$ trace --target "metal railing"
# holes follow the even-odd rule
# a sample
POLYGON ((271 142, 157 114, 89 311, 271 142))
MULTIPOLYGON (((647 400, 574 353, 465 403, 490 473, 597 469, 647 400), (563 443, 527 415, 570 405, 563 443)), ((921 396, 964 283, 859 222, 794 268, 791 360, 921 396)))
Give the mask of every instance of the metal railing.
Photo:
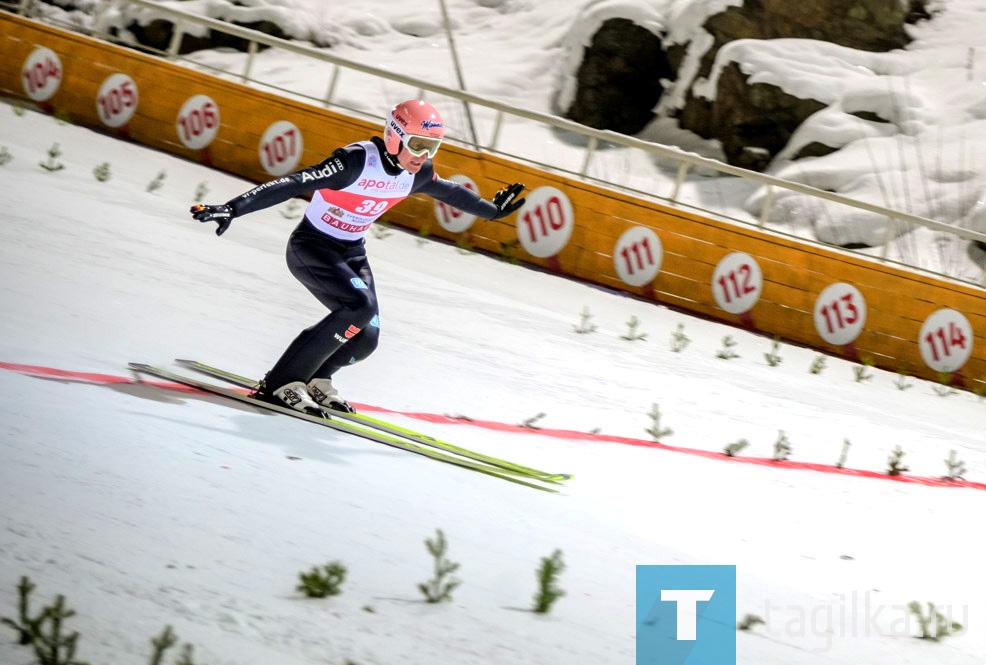
MULTIPOLYGON (((408 86, 416 90, 459 100, 468 115, 472 136, 459 142, 478 151, 493 153, 520 160, 551 171, 563 172, 632 194, 694 209, 717 218, 748 224, 750 220, 740 220, 718 211, 684 202, 679 195, 689 175, 702 170, 733 176, 765 186, 766 190, 759 214, 752 221, 764 228, 768 223, 776 190, 785 190, 872 213, 886 219, 886 238, 893 238, 897 223, 911 224, 986 245, 986 234, 947 223, 851 198, 796 182, 733 166, 717 160, 610 131, 594 129, 557 116, 517 107, 477 95, 340 57, 327 50, 272 36, 233 24, 161 5, 151 0, 99 0, 89 35, 107 41, 122 42, 110 34, 104 18, 112 7, 126 6, 144 9, 156 18, 167 18, 173 23, 174 29, 167 50, 157 51, 127 42, 122 43, 177 61, 183 61, 250 84, 270 87, 328 108, 334 107, 365 115, 365 111, 336 103, 340 73, 350 71, 408 86), (550 165, 531 156, 499 148, 501 132, 505 119, 529 121, 577 137, 584 145, 580 168, 576 170, 550 165), (669 192, 664 195, 619 183, 616 179, 590 175, 590 165, 601 145, 618 146, 643 153, 654 159, 668 160, 677 166, 669 192), (332 65, 326 93, 321 97, 280 88, 253 77, 255 60, 261 44, 332 65), (249 45, 240 71, 217 70, 213 65, 205 66, 179 54, 181 42, 192 26, 219 32, 243 39, 249 45), (476 133, 472 114, 477 108, 491 117, 491 133, 485 141, 476 133)), ((949 275, 888 258, 889 242, 884 242, 881 254, 869 258, 906 265, 953 278, 949 275)), ((19 0, 16 12, 26 15, 33 0, 19 0)), ((978 285, 986 286, 985 268, 978 285)), ((794 235, 780 230, 781 235, 794 235)))

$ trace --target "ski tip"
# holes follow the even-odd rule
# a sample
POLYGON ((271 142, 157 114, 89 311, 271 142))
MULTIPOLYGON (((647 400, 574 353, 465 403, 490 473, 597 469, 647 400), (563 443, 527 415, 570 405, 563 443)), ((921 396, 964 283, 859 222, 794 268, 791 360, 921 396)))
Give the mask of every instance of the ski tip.
POLYGON ((559 474, 545 473, 532 474, 528 473, 521 473, 520 475, 529 477, 541 482, 553 484, 559 484, 574 478, 573 474, 557 473, 559 474))

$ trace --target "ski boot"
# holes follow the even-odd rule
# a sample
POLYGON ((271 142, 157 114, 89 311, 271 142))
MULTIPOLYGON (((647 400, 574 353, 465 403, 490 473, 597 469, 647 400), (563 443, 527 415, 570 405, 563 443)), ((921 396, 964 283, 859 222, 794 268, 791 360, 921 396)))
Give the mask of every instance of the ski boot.
POLYGON ((307 390, 313 400, 324 408, 349 413, 355 413, 355 409, 345 400, 340 397, 337 389, 334 388, 331 379, 314 378, 307 385, 307 390))
POLYGON ((326 409, 319 405, 309 393, 305 384, 300 381, 294 381, 272 391, 268 390, 266 385, 262 382, 250 396, 259 400, 286 407, 312 415, 320 417, 327 417, 326 409))

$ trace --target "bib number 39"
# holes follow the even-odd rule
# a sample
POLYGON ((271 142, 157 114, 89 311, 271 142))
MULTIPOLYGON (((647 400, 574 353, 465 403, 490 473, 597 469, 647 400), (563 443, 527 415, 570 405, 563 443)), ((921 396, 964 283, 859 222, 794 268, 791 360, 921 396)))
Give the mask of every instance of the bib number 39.
POLYGON ((388 202, 386 201, 370 199, 365 199, 360 205, 355 208, 355 212, 363 215, 372 216, 378 216, 384 213, 388 206, 388 202))

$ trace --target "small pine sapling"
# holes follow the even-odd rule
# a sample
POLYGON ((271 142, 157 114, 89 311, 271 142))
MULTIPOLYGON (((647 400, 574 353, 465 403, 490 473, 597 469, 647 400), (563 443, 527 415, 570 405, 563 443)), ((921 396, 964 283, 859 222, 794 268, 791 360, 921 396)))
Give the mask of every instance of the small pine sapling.
POLYGON ((178 639, 170 625, 166 625, 164 629, 160 635, 151 639, 152 651, 151 657, 149 661, 149 665, 161 665, 166 651, 174 646, 178 643, 178 639))
POLYGON ((673 434, 673 430, 669 428, 661 428, 661 415, 659 407, 656 403, 654 403, 648 415, 651 419, 652 423, 651 427, 644 431, 650 435, 654 441, 658 441, 663 438, 673 434))
POLYGON ((947 472, 943 479, 950 481, 959 480, 964 480, 964 475, 967 470, 964 462, 958 459, 956 451, 953 448, 950 452, 949 457, 944 461, 947 468, 947 472))
POLYGON ((186 643, 182 648, 178 658, 175 662, 175 665, 195 665, 193 658, 194 650, 192 644, 186 643))
POLYGON ((938 384, 933 389, 935 393, 941 397, 948 397, 958 394, 958 391, 951 387, 955 376, 951 373, 943 372, 938 374, 938 384))
POLYGON ((0 618, 0 622, 11 627, 18 632, 18 644, 23 645, 31 644, 33 637, 45 615, 43 610, 37 617, 30 617, 30 594, 37 587, 28 577, 22 576, 17 588, 19 593, 18 610, 19 618, 15 620, 6 617, 0 618))
POLYGON ((44 169, 50 172, 58 171, 65 168, 65 165, 57 160, 62 154, 59 144, 56 141, 48 151, 48 161, 38 163, 44 169))
POLYGON ((300 582, 296 589, 311 598, 323 598, 341 594, 341 586, 345 579, 348 570, 343 564, 337 561, 333 561, 320 567, 315 566, 307 573, 299 573, 300 582))
POLYGON ((67 635, 63 634, 63 621, 75 615, 75 611, 65 608, 65 599, 63 595, 57 595, 54 605, 47 607, 43 610, 43 617, 32 637, 32 645, 40 665, 88 665, 74 659, 80 635, 77 631, 67 635))
POLYGON ((535 423, 545 417, 547 413, 541 412, 534 416, 523 421, 519 426, 524 428, 533 429, 539 429, 535 423))
MULTIPOLYGON (((178 643, 178 638, 170 625, 166 625, 164 629, 160 635, 150 640, 152 647, 152 653, 149 661, 149 665, 162 665, 164 662, 164 654, 178 643)), ((174 665, 195 665, 193 658, 194 652, 193 644, 187 643, 182 648, 177 658, 174 662, 174 665)))
POLYGON ((679 323, 675 331, 671 336, 671 351, 675 353, 679 353, 687 347, 691 340, 684 332, 684 324, 679 323))
POLYGON ((780 357, 779 352, 780 344, 779 340, 775 338, 772 342, 771 351, 764 354, 764 357, 769 366, 775 367, 781 364, 783 359, 780 357))
POLYGON ((717 352, 716 357, 722 359, 727 360, 741 357, 733 351, 733 347, 737 346, 737 342, 728 335, 722 339, 723 348, 717 352))
POLYGON ((839 459, 836 463, 836 468, 844 468, 847 460, 848 455, 851 445, 849 439, 844 439, 843 447, 842 448, 839 459))
POLYGON ((201 203, 209 192, 209 188, 206 181, 201 181, 197 186, 195 191, 193 195, 193 200, 197 203, 201 203))
POLYGON ((149 194, 156 191, 163 187, 166 176, 166 172, 162 170, 158 172, 158 173, 152 181, 148 183, 146 190, 149 194))
POLYGON ((3 166, 13 160, 13 156, 8 150, 5 145, 4 147, 0 147, 0 166, 3 166))
POLYGON ((940 612, 932 602, 927 602, 927 614, 924 613, 918 601, 913 601, 908 604, 908 608, 918 621, 920 633, 915 637, 934 641, 938 641, 945 637, 962 631, 963 627, 961 623, 954 621, 940 612))
POLYGON ((910 469, 901 462, 905 454, 901 447, 897 446, 888 458, 888 470, 887 472, 889 476, 898 476, 910 470, 910 469))
POLYGON ((751 630, 758 625, 765 625, 765 620, 760 616, 749 613, 747 613, 737 625, 737 629, 741 631, 747 631, 751 630))
POLYGON ((819 375, 824 370, 827 360, 827 358, 823 355, 817 355, 809 368, 809 372, 814 375, 819 375))
POLYGON ((790 443, 784 431, 780 429, 778 438, 774 444, 773 461, 786 461, 792 451, 790 443))
POLYGON ((874 363, 872 357, 868 356, 862 358, 860 364, 854 366, 855 382, 863 382, 872 379, 873 375, 868 372, 868 368, 872 367, 874 363))
POLYGON ((620 337, 623 339, 629 341, 644 341, 647 337, 647 333, 640 333, 637 331, 640 323, 636 316, 631 316, 629 320, 626 322, 628 326, 628 332, 620 337))
POLYGON ((520 241, 516 238, 510 241, 500 242, 500 255, 501 259, 511 264, 516 265, 520 263, 519 259, 516 254, 517 247, 520 245, 520 241))
POLYGON ((291 198, 286 204, 283 209, 279 210, 281 216, 286 219, 293 220, 297 219, 297 218, 300 213, 303 206, 300 200, 296 198, 291 198))
POLYGON ((459 564, 446 559, 447 542, 441 529, 437 529, 437 537, 433 540, 426 538, 425 542, 428 552, 434 557, 433 578, 417 586, 429 604, 452 600, 451 592, 460 585, 461 581, 451 575, 459 568, 459 564))
POLYGON ((901 370, 898 375, 894 383, 895 387, 900 391, 904 391, 908 389, 914 385, 908 381, 909 376, 905 371, 901 370))
POLYGON ((30 617, 29 596, 36 587, 26 576, 22 576, 18 587, 19 595, 19 620, 15 621, 7 618, 0 619, 0 623, 6 624, 18 631, 18 644, 32 646, 39 665, 87 665, 74 659, 80 635, 76 632, 66 635, 62 633, 64 620, 75 615, 75 611, 65 608, 65 596, 57 595, 54 605, 43 607, 37 617, 30 617))
POLYGON ((104 162, 94 167, 93 172, 94 178, 100 182, 108 182, 111 178, 111 170, 109 162, 104 162))
POLYGON ((577 334, 586 334, 591 333, 597 330, 597 325, 590 323, 592 316, 588 307, 584 307, 580 315, 580 323, 572 327, 577 334))
POLYGON ((393 234, 391 227, 384 222, 377 220, 370 228, 372 234, 374 238, 382 240, 387 238, 393 234))
POLYGON ((743 450, 749 446, 749 441, 745 439, 741 439, 733 443, 727 445, 724 450, 724 454, 729 457, 734 457, 743 450))
POLYGON ((549 612, 553 604, 560 598, 565 595, 564 591, 558 588, 556 584, 559 576, 565 569, 565 565, 562 559, 562 553, 560 549, 556 549, 549 557, 542 557, 540 566, 536 572, 536 577, 538 581, 538 590, 534 597, 533 612, 541 614, 545 614, 549 612))

